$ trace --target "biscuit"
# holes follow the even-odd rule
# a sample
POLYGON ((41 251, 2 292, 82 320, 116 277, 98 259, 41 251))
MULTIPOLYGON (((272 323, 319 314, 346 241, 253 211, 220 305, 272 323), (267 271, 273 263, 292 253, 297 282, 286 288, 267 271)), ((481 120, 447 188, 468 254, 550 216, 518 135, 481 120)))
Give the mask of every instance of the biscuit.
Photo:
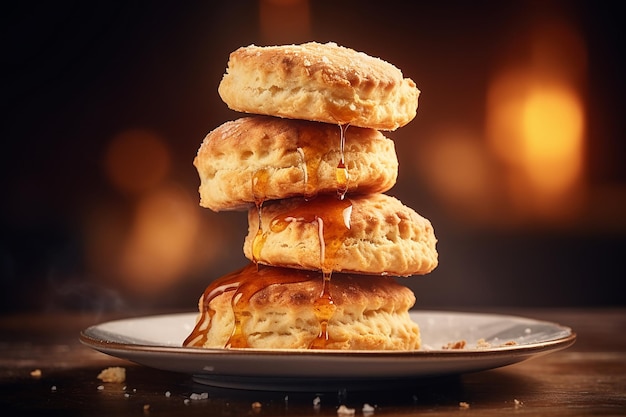
POLYGON ((242 112, 316 121, 342 125, 346 124, 383 130, 394 130, 408 123, 415 117, 418 105, 419 90, 410 78, 404 78, 402 72, 395 66, 381 59, 332 43, 322 44, 312 42, 299 45, 268 46, 264 47, 252 45, 239 48, 230 54, 227 69, 217 89, 222 99, 231 109, 242 112))
MULTIPOLYGON (((201 206, 217 211, 243 209, 256 202, 299 196, 313 196, 319 193, 337 193, 337 168, 341 158, 341 128, 337 125, 264 116, 252 116, 226 122, 208 134, 199 149, 194 162, 201 181, 199 189, 201 206)), ((398 162, 393 141, 376 130, 351 126, 345 129, 345 142, 343 158, 348 174, 347 193, 374 193, 387 191, 396 183, 398 169, 398 162)))
POLYGON ((299 198, 273 201, 262 207, 260 217, 256 206, 248 210, 249 230, 244 242, 244 253, 247 258, 262 264, 285 267, 366 274, 405 276, 430 273, 437 265, 436 239, 431 222, 394 198, 383 193, 349 197, 341 201, 333 196, 321 195, 309 201, 299 198))
POLYGON ((342 274, 334 274, 330 280, 323 280, 321 272, 287 269, 252 264, 218 279, 209 285, 199 301, 199 312, 195 327, 184 342, 184 346, 194 346, 206 348, 312 349, 369 350, 407 350, 418 349, 420 345, 419 326, 411 320, 408 312, 415 302, 414 293, 408 288, 397 283, 391 278, 370 276, 358 277, 342 274), (324 310, 325 305, 333 310, 324 310))

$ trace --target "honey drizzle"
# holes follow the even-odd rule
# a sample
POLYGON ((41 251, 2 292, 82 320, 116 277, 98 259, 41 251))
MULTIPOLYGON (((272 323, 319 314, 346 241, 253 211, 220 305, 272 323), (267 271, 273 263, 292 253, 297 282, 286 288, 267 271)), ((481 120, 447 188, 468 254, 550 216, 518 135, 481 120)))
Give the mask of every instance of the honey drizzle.
POLYGON ((262 207, 266 197, 269 178, 268 170, 265 168, 255 171, 252 178, 252 190, 254 201, 258 215, 258 228, 252 243, 252 260, 256 263, 259 259, 261 250, 265 242, 267 235, 263 232, 262 223, 262 207))
POLYGON ((252 296, 271 285, 278 285, 301 282, 316 278, 311 271, 304 271, 258 265, 251 263, 237 271, 227 274, 211 283, 204 292, 201 303, 200 318, 190 335, 185 339, 183 346, 203 347, 207 340, 207 336, 216 311, 210 307, 211 300, 228 291, 235 291, 230 300, 234 316, 234 327, 232 333, 224 347, 239 348, 248 348, 247 336, 244 331, 246 322, 249 316, 246 312, 249 308, 252 296))
POLYGON ((316 224, 318 228, 320 251, 320 269, 330 273, 335 267, 335 255, 343 243, 344 238, 350 228, 350 219, 352 208, 352 202, 348 200, 339 201, 336 197, 328 195, 319 195, 313 200, 298 205, 277 215, 271 220, 268 233, 279 233, 285 230, 292 222, 316 224))
POLYGON ((323 272, 322 290, 319 296, 314 303, 314 311, 320 326, 320 330, 317 337, 309 344, 309 349, 322 349, 326 347, 329 340, 328 325, 330 320, 335 313, 336 307, 330 291, 331 274, 329 273, 323 272))
POLYGON ((244 332, 245 320, 248 316, 246 312, 252 296, 267 286, 279 283, 298 282, 305 279, 302 274, 293 273, 281 275, 282 279, 278 280, 276 274, 267 274, 266 279, 248 279, 252 276, 251 267, 257 274, 273 270, 269 267, 259 268, 258 260, 269 232, 276 233, 283 231, 293 221, 317 224, 320 249, 320 266, 322 273, 322 289, 313 306, 320 328, 318 335, 309 345, 309 349, 324 349, 329 341, 328 324, 336 309, 330 290, 331 277, 335 264, 335 255, 343 243, 344 236, 350 228, 351 202, 344 201, 348 188, 349 175, 345 162, 345 136, 348 125, 340 125, 340 157, 336 169, 337 199, 326 196, 317 196, 318 176, 317 172, 322 159, 323 150, 312 146, 315 142, 308 140, 309 146, 296 148, 302 159, 304 190, 304 198, 310 202, 272 219, 269 231, 265 231, 262 226, 262 211, 268 185, 269 175, 267 169, 260 169, 255 172, 252 179, 252 190, 258 217, 258 228, 252 243, 252 263, 240 270, 216 280, 205 292, 203 298, 201 316, 193 331, 184 342, 183 346, 202 346, 207 340, 207 335, 216 312, 209 306, 212 299, 227 291, 235 291, 231 299, 231 304, 234 315, 234 329, 225 347, 242 348, 248 347, 247 337, 244 332), (309 153, 314 154, 313 158, 307 157, 309 153))
POLYGON ((193 346, 202 347, 207 340, 207 334, 212 324, 213 318, 216 312, 210 305, 211 301, 218 296, 226 292, 235 290, 240 284, 239 280, 241 273, 250 266, 228 274, 216 280, 205 290, 200 303, 200 317, 190 335, 183 341, 183 346, 193 346))
POLYGON ((325 150, 318 142, 306 136, 308 132, 302 131, 300 133, 300 140, 303 146, 298 146, 296 150, 300 156, 302 163, 301 163, 303 174, 303 195, 306 200, 312 199, 316 197, 319 184, 319 179, 318 172, 325 150))
POLYGON ((349 175, 348 170, 345 164, 344 154, 345 150, 345 141, 346 131, 349 125, 339 125, 340 133, 340 157, 338 165, 336 171, 337 194, 340 200, 343 200, 347 192, 348 188, 349 175))
MULTIPOLYGON (((339 200, 333 195, 319 195, 313 200, 301 204, 277 215, 271 220, 268 230, 263 231, 264 236, 258 241, 259 251, 268 233, 279 233, 286 229, 292 222, 313 223, 317 225, 320 248, 320 268, 322 272, 322 288, 319 296, 312 305, 320 327, 318 335, 310 344, 309 349, 323 349, 329 341, 328 324, 336 309, 330 286, 332 273, 335 268, 335 258, 350 228, 350 222, 352 203, 349 199, 339 200)), ((215 311, 210 308, 211 300, 226 291, 235 291, 231 299, 231 304, 234 315, 234 329, 225 347, 243 348, 248 346, 247 337, 244 331, 246 321, 249 317, 246 313, 252 296, 269 285, 302 281, 311 278, 302 271, 290 270, 277 273, 281 268, 263 266, 253 262, 241 270, 227 275, 217 280, 203 294, 201 317, 192 333, 185 341, 185 346, 202 346, 207 340, 206 334, 210 328, 215 311)))
POLYGON ((338 200, 335 196, 321 195, 315 199, 302 204, 273 218, 270 224, 270 232, 279 233, 286 229, 292 222, 313 223, 317 225, 319 238, 320 252, 320 268, 322 272, 322 289, 320 295, 314 304, 315 315, 320 324, 320 331, 316 339, 311 343, 310 348, 315 349, 324 348, 329 338, 328 331, 328 323, 336 309, 330 290, 331 275, 335 267, 335 257, 344 240, 345 236, 350 228, 350 218, 353 204, 348 200, 338 200))
MULTIPOLYGON (((300 157, 303 174, 303 196, 308 200, 312 199, 316 196, 319 183, 318 170, 324 156, 329 150, 317 141, 313 139, 306 137, 306 132, 302 131, 300 140, 302 145, 297 147, 296 150, 300 157)), ((339 160, 335 171, 336 187, 337 196, 343 200, 348 189, 349 174, 345 162, 345 150, 346 132, 349 125, 339 125, 340 138, 339 147, 339 160)))
POLYGON ((261 251, 264 245, 267 238, 267 234, 263 232, 262 223, 262 204, 257 204, 258 222, 258 226, 257 231, 253 240, 251 249, 253 262, 258 263, 258 259, 260 258, 261 251))

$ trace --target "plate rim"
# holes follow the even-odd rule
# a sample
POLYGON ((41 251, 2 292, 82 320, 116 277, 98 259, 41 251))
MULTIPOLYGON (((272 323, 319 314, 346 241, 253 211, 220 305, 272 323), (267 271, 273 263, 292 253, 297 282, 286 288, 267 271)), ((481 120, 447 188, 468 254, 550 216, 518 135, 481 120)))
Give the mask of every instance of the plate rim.
POLYGON ((80 331, 79 337, 80 343, 102 352, 121 352, 155 354, 211 356, 246 356, 298 358, 331 358, 336 357, 345 359, 350 357, 365 358, 405 359, 410 358, 437 358, 444 357, 448 358, 469 359, 474 357, 497 356, 525 356, 565 349, 574 344, 577 338, 576 332, 570 327, 549 321, 508 314, 434 310, 411 310, 412 313, 425 314, 487 316, 494 318, 514 320, 522 320, 538 324, 548 324, 556 327, 567 334, 562 337, 520 345, 512 345, 492 346, 488 348, 437 349, 397 350, 319 350, 297 349, 222 348, 209 348, 163 345, 139 343, 126 343, 99 338, 92 333, 102 326, 127 321, 192 315, 197 313, 187 312, 151 315, 118 319, 111 320, 92 325, 80 331))

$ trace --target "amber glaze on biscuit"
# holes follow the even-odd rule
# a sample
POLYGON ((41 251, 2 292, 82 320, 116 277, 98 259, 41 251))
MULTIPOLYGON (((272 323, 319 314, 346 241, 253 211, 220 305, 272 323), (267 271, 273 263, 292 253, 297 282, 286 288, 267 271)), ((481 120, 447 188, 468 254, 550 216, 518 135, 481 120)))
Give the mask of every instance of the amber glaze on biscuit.
POLYGON ((342 158, 347 171, 347 194, 359 194, 385 192, 393 186, 397 178, 398 163, 394 142, 376 130, 352 126, 345 128, 343 153, 341 147, 341 128, 337 125, 264 116, 251 116, 224 123, 206 136, 194 161, 201 181, 199 189, 200 205, 216 211, 246 209, 251 205, 265 201, 300 196, 312 197, 321 193, 336 193, 338 186, 336 172, 342 158))
POLYGON ((420 345, 419 329, 417 324, 412 322, 408 312, 415 302, 414 293, 408 288, 399 284, 389 277, 355 276, 335 273, 331 280, 324 280, 319 272, 270 267, 251 263, 246 267, 219 278, 209 285, 199 300, 199 312, 195 327, 186 339, 183 345, 210 348, 311 349, 370 350, 407 350, 418 349, 420 345))
POLYGON ((332 196, 324 195, 311 200, 296 198, 271 202, 263 207, 260 214, 255 206, 248 211, 249 230, 244 242, 244 254, 249 259, 262 264, 294 268, 367 274, 406 276, 430 273, 438 264, 435 235, 430 221, 403 204, 397 199, 384 193, 350 197, 340 200, 332 196))

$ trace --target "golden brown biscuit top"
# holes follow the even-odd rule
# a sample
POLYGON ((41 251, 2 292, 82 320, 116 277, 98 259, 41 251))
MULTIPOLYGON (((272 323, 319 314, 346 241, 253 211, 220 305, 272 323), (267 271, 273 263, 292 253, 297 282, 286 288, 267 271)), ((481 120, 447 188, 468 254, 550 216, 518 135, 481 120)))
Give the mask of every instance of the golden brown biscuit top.
POLYGON ((403 73, 392 64, 380 59, 331 42, 323 44, 311 42, 300 45, 288 45, 261 47, 254 45, 239 48, 231 54, 230 59, 234 62, 241 60, 251 60, 261 67, 266 67, 271 71, 279 71, 287 73, 303 72, 310 77, 320 77, 325 83, 337 88, 345 87, 358 88, 365 92, 377 89, 390 89, 403 82, 403 73))
POLYGON ((419 91, 411 78, 404 78, 402 72, 395 66, 383 60, 334 43, 323 44, 310 42, 298 45, 260 46, 253 45, 239 48, 230 54, 228 66, 218 88, 219 95, 231 109, 247 113, 262 114, 293 119, 302 119, 337 124, 343 124, 385 130, 394 130, 415 118, 418 104, 419 91))

